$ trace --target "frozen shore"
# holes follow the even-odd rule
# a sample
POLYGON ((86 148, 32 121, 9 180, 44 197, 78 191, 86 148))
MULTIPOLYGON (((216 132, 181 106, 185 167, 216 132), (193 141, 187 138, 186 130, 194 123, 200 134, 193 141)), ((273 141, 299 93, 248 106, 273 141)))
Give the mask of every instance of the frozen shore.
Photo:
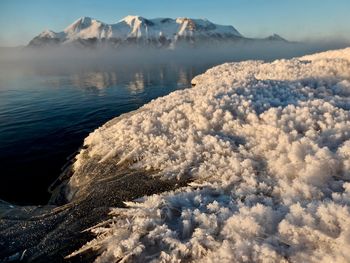
POLYGON ((79 176, 73 175, 70 181, 71 194, 78 193, 87 180, 95 180, 79 172, 89 164, 91 157, 101 163, 112 161, 119 165, 152 172, 151 176, 163 180, 175 179, 191 181, 190 185, 173 191, 141 198, 127 204, 127 208, 114 208, 111 213, 114 218, 91 229, 98 237, 71 255, 82 253, 88 249, 97 250, 100 255, 96 261, 123 260, 143 261, 147 260, 166 261, 189 260, 193 261, 248 262, 296 262, 307 260, 311 262, 345 262, 349 260, 350 232, 350 114, 350 48, 288 60, 279 60, 269 63, 254 61, 224 64, 213 68, 193 80, 194 88, 176 92, 147 104, 132 116, 120 119, 93 132, 85 141, 86 149, 79 154, 73 168, 79 176))
POLYGON ((81 256, 90 262, 97 255, 96 262, 192 261, 198 262, 346 262, 350 260, 350 176, 350 48, 287 60, 278 60, 271 63, 260 61, 250 61, 220 65, 193 79, 193 88, 174 92, 169 95, 155 100, 136 111, 111 120, 88 136, 72 167, 72 176, 57 189, 53 203, 59 204, 63 197, 68 203, 63 206, 27 209, 15 207, 10 209, 7 204, 0 204, 0 211, 6 211, 0 220, 0 245, 13 240, 18 243, 0 254, 0 259, 12 255, 38 261, 49 255, 55 261, 58 250, 67 260, 78 261, 81 256), (75 244, 64 249, 59 248, 71 241, 75 244), (83 245, 85 239, 92 240, 83 245))

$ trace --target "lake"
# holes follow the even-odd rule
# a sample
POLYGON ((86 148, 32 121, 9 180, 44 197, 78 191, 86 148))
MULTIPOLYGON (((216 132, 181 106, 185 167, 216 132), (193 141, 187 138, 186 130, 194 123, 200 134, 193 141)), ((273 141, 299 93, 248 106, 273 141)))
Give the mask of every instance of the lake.
POLYGON ((43 204, 47 203, 49 196, 47 189, 52 182, 59 176, 61 169, 67 162, 67 158, 78 150, 86 136, 95 129, 116 116, 136 109, 153 99, 168 94, 173 91, 190 87, 190 82, 193 77, 208 68, 210 64, 194 66, 168 63, 153 65, 132 65, 126 66, 114 65, 91 67, 62 68, 30 67, 2 67, 0 73, 0 158, 1 170, 0 199, 19 204, 43 204))

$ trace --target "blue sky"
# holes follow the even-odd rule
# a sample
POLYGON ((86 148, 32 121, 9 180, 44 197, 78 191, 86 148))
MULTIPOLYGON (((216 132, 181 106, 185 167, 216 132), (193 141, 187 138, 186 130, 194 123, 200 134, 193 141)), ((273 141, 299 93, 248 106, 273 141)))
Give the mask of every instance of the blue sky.
POLYGON ((27 43, 31 38, 46 29, 61 31, 72 22, 82 16, 90 16, 107 23, 116 22, 128 14, 139 15, 149 18, 160 17, 179 17, 183 16, 197 18, 207 18, 216 23, 233 25, 244 35, 250 37, 261 37, 276 33, 291 40, 317 39, 326 38, 330 40, 341 38, 350 40, 350 0, 217 0, 213 1, 201 0, 138 0, 119 1, 115 0, 59 0, 54 1, 42 0, 0 0, 0 46, 13 46, 27 43))

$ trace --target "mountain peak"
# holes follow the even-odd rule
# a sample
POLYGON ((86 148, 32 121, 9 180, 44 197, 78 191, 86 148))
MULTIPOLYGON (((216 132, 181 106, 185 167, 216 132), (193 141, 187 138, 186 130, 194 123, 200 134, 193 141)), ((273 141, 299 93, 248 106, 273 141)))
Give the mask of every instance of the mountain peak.
POLYGON ((136 26, 136 27, 141 25, 143 24, 147 26, 152 26, 154 23, 150 20, 145 18, 141 16, 135 15, 128 15, 118 22, 123 22, 132 27, 136 26))
POLYGON ((93 18, 85 16, 81 17, 77 20, 80 21, 82 23, 90 23, 93 19, 93 18))
POLYGON ((77 32, 78 31, 89 27, 93 24, 96 23, 101 24, 103 23, 99 21, 90 17, 87 17, 85 16, 80 18, 67 27, 64 31, 64 32, 69 33, 77 32))
POLYGON ((87 25, 91 24, 91 23, 94 19, 90 17, 82 16, 84 17, 81 17, 71 24, 74 25, 87 25))
POLYGON ((41 33, 38 35, 41 37, 51 37, 51 38, 55 36, 55 32, 54 32, 51 30, 45 29, 47 30, 45 30, 41 33))
POLYGON ((120 21, 130 22, 136 19, 137 20, 143 20, 144 18, 138 15, 128 15, 126 16, 122 19, 120 21))
POLYGON ((288 41, 279 35, 275 33, 274 34, 266 38, 267 40, 276 41, 281 41, 288 42, 288 41))

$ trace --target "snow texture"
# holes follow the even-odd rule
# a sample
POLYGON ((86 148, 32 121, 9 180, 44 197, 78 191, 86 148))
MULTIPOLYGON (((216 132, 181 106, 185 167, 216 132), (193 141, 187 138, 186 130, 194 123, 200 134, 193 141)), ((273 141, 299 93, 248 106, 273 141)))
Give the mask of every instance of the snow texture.
POLYGON ((82 17, 70 25, 62 32, 56 33, 52 31, 45 31, 40 34, 39 37, 62 39, 66 43, 79 39, 89 39, 93 38, 100 39, 117 39, 124 40, 130 38, 136 38, 157 39, 161 36, 167 39, 172 40, 181 37, 191 36, 212 37, 216 36, 225 37, 241 37, 241 35, 234 27, 230 26, 217 25, 205 19, 177 18, 178 19, 165 18, 147 19, 140 16, 133 16, 129 15, 115 24, 107 24, 89 17, 82 17))
MULTIPOLYGON (((174 191, 146 197, 126 203, 127 208, 112 208, 111 219, 98 225, 91 230, 98 236, 77 251, 72 256, 90 249, 97 251, 99 255, 95 262, 178 262, 182 261, 205 262, 350 262, 350 48, 288 60, 278 60, 271 63, 260 61, 250 61, 220 65, 193 79, 195 87, 179 91, 153 101, 126 118, 121 118, 112 125, 104 125, 89 135, 85 140, 86 149, 79 154, 73 169, 77 171, 91 158, 98 158, 100 162, 111 161, 121 164, 127 163, 131 168, 157 171, 155 176, 166 179, 170 178, 187 179, 192 182, 187 186, 174 191)), ((78 188, 84 179, 72 176, 70 183, 71 189, 78 188)))

